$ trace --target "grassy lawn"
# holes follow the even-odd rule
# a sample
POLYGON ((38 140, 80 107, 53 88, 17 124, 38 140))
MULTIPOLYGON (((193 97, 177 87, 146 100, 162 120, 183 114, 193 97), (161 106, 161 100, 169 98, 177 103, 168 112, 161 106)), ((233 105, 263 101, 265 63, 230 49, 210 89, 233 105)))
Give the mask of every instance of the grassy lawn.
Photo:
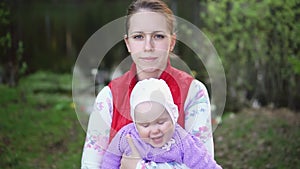
POLYGON ((83 142, 85 134, 79 123, 75 112, 72 107, 71 86, 71 75, 58 75, 47 73, 39 72, 20 81, 20 85, 16 88, 10 88, 6 86, 0 86, 1 95, 0 100, 1 109, 0 110, 0 169, 48 169, 61 168, 76 169, 80 168, 80 161, 83 142))
POLYGON ((300 166, 300 113, 295 113, 285 109, 261 109, 257 110, 247 109, 237 114, 226 114, 223 118, 223 123, 218 127, 214 133, 216 159, 224 168, 237 169, 294 169, 300 166))
MULTIPOLYGON (((0 100, 0 169, 79 169, 82 150, 85 134, 78 121, 72 102, 71 75, 58 75, 50 73, 38 72, 21 80, 18 88, 10 88, 6 86, 0 86, 1 95, 0 100)), ((217 161, 226 169, 247 169, 276 168, 281 169, 297 168, 300 164, 300 113, 294 113, 285 109, 272 110, 268 109, 250 110, 248 109, 235 114, 225 113, 222 124, 218 127, 214 133, 215 147, 215 156, 217 161)))

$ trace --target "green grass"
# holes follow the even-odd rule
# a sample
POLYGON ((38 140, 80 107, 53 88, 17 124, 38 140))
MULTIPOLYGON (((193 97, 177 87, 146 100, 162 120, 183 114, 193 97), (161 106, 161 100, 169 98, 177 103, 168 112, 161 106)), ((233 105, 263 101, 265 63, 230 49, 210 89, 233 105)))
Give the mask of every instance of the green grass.
MULTIPOLYGON (((59 75, 47 72, 38 72, 20 80, 19 86, 15 88, 0 85, 0 107, 0 169, 76 169, 80 168, 80 162, 85 134, 79 123, 75 112, 72 106, 71 87, 72 76, 67 74, 59 75)), ((218 163, 222 165, 224 169, 259 169, 263 168, 282 169, 293 169, 300 165, 300 114, 284 109, 271 110, 269 109, 261 109, 259 110, 247 110, 234 114, 224 114, 222 124, 220 124, 214 133, 215 149, 215 156, 218 163)))
POLYGON ((235 115, 229 115, 224 118, 223 124, 218 127, 214 133, 215 143, 216 160, 225 168, 239 169, 243 168, 248 169, 264 168, 289 169, 293 169, 300 165, 300 114, 284 109, 270 110, 272 109, 262 109, 258 110, 246 110, 235 115))
POLYGON ((72 107, 71 88, 71 75, 56 75, 51 73, 39 72, 21 80, 19 86, 15 88, 11 88, 1 85, 0 88, 1 95, 0 102, 1 107, 0 112, 0 169, 17 169, 64 168, 80 168, 80 161, 82 148, 85 134, 79 123, 75 112, 72 107))

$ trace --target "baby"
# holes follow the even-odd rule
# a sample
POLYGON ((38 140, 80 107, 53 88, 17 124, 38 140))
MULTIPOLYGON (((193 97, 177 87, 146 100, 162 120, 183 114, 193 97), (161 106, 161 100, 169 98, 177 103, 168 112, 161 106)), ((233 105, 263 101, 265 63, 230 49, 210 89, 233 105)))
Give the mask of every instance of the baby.
POLYGON ((168 85, 162 80, 152 78, 140 81, 134 87, 130 96, 130 111, 133 122, 123 127, 112 140, 103 158, 102 169, 110 169, 119 168, 122 155, 131 155, 131 150, 126 138, 129 133, 132 139, 132 140, 142 159, 146 163, 149 161, 153 161, 157 163, 162 162, 175 162, 185 164, 188 168, 197 169, 219 169, 221 168, 210 155, 203 144, 199 139, 186 132, 182 127, 177 124, 178 114, 178 109, 174 102, 168 85))

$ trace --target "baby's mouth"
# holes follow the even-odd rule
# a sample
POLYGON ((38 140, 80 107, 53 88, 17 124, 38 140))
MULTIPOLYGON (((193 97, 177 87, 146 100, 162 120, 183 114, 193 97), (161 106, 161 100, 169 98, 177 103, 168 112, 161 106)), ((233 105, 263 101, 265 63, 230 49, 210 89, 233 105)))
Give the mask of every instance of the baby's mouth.
POLYGON ((155 144, 159 144, 163 142, 163 136, 161 136, 157 137, 151 138, 152 140, 155 144))

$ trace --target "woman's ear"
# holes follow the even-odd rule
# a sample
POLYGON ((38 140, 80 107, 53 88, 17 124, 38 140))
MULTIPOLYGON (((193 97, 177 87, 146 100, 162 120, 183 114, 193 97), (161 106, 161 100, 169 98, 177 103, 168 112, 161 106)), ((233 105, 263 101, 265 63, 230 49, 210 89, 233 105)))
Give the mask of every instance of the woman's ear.
POLYGON ((129 53, 131 52, 128 40, 128 36, 126 35, 124 35, 124 39, 127 49, 129 53))
POLYGON ((173 51, 175 47, 176 43, 176 37, 177 39, 176 34, 172 34, 171 37, 170 50, 171 51, 173 51))

